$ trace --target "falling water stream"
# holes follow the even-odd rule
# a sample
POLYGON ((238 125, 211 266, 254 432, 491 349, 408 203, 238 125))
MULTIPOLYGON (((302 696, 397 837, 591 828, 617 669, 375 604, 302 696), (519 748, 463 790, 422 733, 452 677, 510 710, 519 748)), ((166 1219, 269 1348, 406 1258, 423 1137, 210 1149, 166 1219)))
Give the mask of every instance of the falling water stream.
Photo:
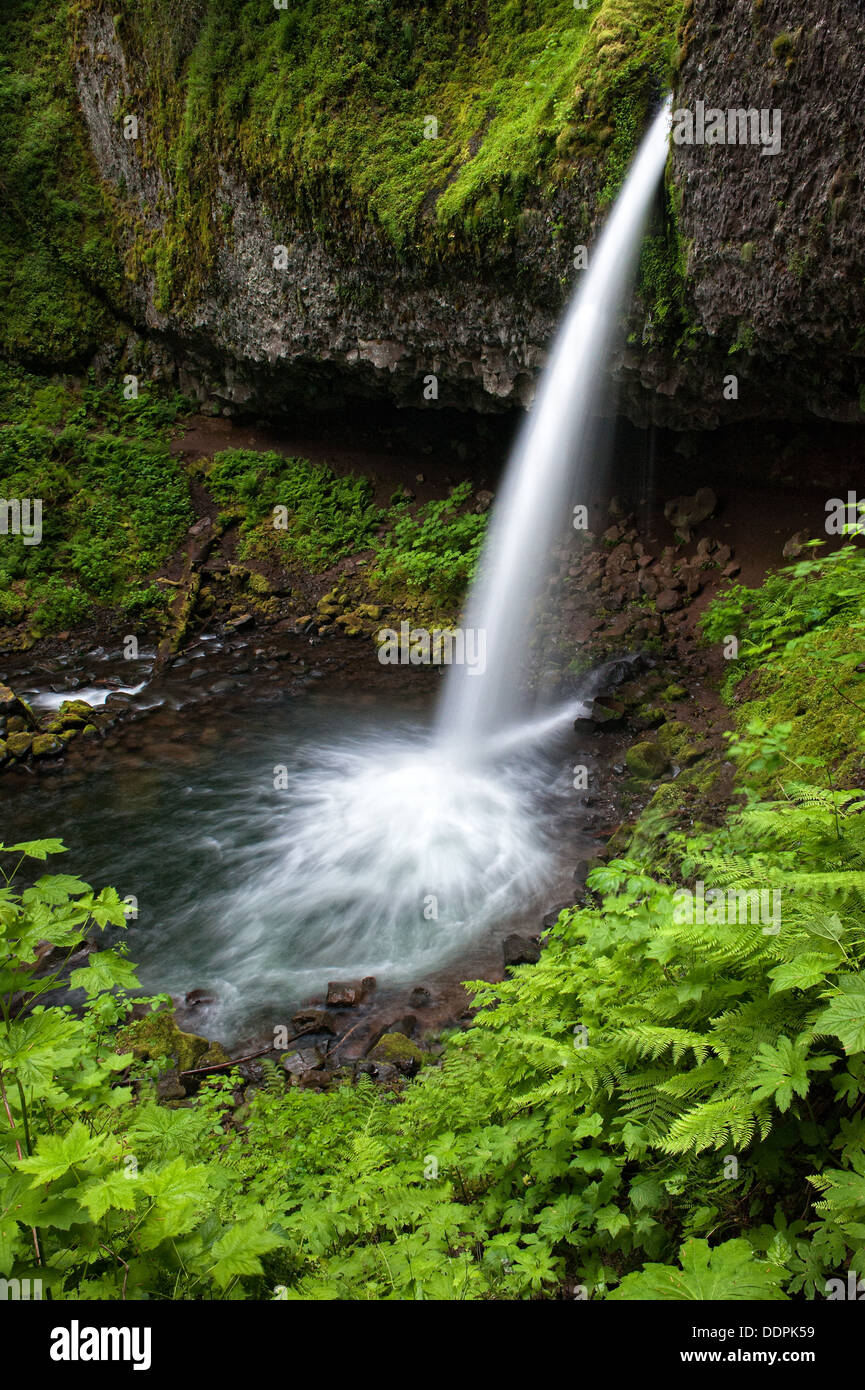
POLYGON ((514 721, 520 706, 519 665, 528 649, 527 639, 534 607, 550 567, 550 553, 561 526, 569 495, 588 481, 593 468, 599 395, 618 329, 622 303, 631 284, 647 215, 666 161, 671 105, 668 99, 656 117, 639 150, 557 336, 532 409, 512 455, 496 504, 479 571, 466 608, 466 628, 485 633, 486 668, 482 677, 466 666, 452 669, 437 723, 442 740, 470 747, 514 721))
POLYGON ((533 408, 508 466, 466 616, 466 626, 486 633, 487 669, 481 674, 451 666, 434 721, 420 722, 382 708, 360 713, 348 698, 327 708, 296 700, 277 705, 238 739, 205 749, 193 764, 157 764, 115 783, 97 779, 65 794, 50 830, 76 851, 75 869, 140 899, 130 947, 145 987, 182 993, 194 985, 210 990, 219 1002, 212 1024, 229 1041, 264 1004, 297 1005, 335 977, 375 974, 380 981, 418 981, 450 959, 465 960, 482 933, 517 916, 548 882, 556 844, 557 741, 568 735, 575 708, 529 710, 521 693, 520 666, 528 650, 533 615, 575 479, 587 479, 594 464, 592 419, 650 208, 665 163, 670 116, 666 105, 643 141, 560 330, 533 408))

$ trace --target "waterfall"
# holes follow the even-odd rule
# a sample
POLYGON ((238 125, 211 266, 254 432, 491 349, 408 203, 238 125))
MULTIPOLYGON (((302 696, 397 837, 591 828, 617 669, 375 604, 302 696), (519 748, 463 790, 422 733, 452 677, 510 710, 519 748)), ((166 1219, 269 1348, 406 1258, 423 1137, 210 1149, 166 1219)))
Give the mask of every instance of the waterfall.
POLYGON ((648 212, 666 161, 672 106, 669 98, 644 138, 559 331, 531 413, 512 452, 494 510, 479 569, 466 606, 465 631, 483 634, 486 657, 484 669, 456 665, 450 668, 438 715, 438 735, 445 741, 473 748, 509 726, 519 713, 521 663, 525 657, 537 599, 549 572, 552 548, 564 528, 569 497, 589 478, 593 462, 593 424, 610 354, 615 343, 623 301, 631 285, 648 212))
MULTIPOLYGON (((178 766, 153 832, 128 833, 124 845, 139 844, 158 866, 163 825, 172 816, 173 842, 187 845, 181 883, 171 879, 151 957, 146 933, 136 947, 145 984, 179 991, 192 976, 218 998, 218 1029, 235 1038, 254 1007, 270 1018, 341 976, 375 976, 382 985, 428 980, 458 957, 475 977, 487 968, 490 935, 509 924, 532 921, 573 883, 562 862, 562 825, 574 812, 570 775, 562 777, 562 738, 572 737, 573 705, 520 719, 520 662, 527 662, 532 616, 558 530, 565 527, 574 478, 586 480, 592 464, 591 430, 623 301, 631 281, 645 218, 665 162, 670 108, 654 121, 630 171, 559 334, 531 416, 516 448, 496 505, 478 580, 469 598, 467 623, 487 633, 485 671, 476 675, 452 665, 434 729, 380 705, 364 714, 348 696, 338 712, 314 704, 294 710, 288 724, 249 733, 250 742, 191 786, 186 766, 178 766), (278 806, 261 789, 278 765, 286 777, 278 806)), ((92 796, 94 815, 104 817, 103 796, 92 796)), ((98 841, 110 847, 111 837, 99 820, 98 841)), ((150 881, 155 870, 140 868, 139 878, 150 881)))

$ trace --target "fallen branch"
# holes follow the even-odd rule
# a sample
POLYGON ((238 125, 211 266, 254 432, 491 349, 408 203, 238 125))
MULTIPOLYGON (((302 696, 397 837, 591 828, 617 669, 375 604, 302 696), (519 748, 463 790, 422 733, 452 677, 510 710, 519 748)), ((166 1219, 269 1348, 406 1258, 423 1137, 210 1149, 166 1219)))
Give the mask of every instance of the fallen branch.
POLYGON ((179 1076, 187 1076, 203 1074, 237 1066, 248 1061, 261 1057, 272 1050, 270 1045, 246 1056, 207 1066, 203 1068, 187 1069, 180 1072, 179 1076))

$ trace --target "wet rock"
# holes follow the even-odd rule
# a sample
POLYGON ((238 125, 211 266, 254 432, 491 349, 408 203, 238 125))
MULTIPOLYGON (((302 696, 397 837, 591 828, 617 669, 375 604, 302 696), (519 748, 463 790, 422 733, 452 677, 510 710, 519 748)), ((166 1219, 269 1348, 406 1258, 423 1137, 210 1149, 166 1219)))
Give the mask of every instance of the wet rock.
POLYGON ((626 762, 628 769, 633 776, 640 780, 652 781, 660 777, 669 766, 667 754, 658 744, 649 741, 645 741, 632 746, 626 753, 626 762))
POLYGON ((379 1029, 372 1036, 366 1050, 368 1055, 371 1051, 384 1036, 390 1033, 399 1033, 407 1037, 413 1037, 417 1030, 417 1020, 412 1014, 401 1017, 379 1029))
POLYGON ((202 988, 196 988, 186 993, 184 997, 184 1004, 188 1007, 194 1007, 210 1005, 217 1002, 216 996, 207 990, 202 988))
POLYGON ((14 758, 20 760, 26 757, 30 751, 32 744, 32 736, 27 733, 18 732, 10 734, 6 740, 6 746, 8 754, 14 758))
POLYGON ((722 578, 727 579, 733 578, 741 572, 741 565, 737 560, 733 560, 725 566, 722 571, 722 578))
POLYGON ((487 490, 480 490, 475 495, 475 500, 474 513, 481 514, 488 511, 494 499, 493 493, 487 490))
POLYGON ((397 1081, 401 1075, 396 1066, 383 1062, 375 1062, 366 1060, 359 1063, 356 1068, 356 1073, 360 1075, 368 1075, 372 1077, 378 1082, 385 1084, 397 1081))
POLYGON ((527 964, 534 964, 539 961, 541 952, 539 942, 533 938, 516 934, 511 934, 504 939, 503 948, 504 966, 513 966, 527 964))
POLYGON ((169 1058, 179 1072, 194 1069, 212 1046, 208 1039, 180 1030, 172 1012, 163 1010, 146 1016, 118 1030, 115 1036, 115 1047, 118 1054, 131 1051, 136 1058, 151 1060, 169 1058))
POLYGON ((306 1030, 335 1035, 340 1031, 340 1025, 335 1015, 323 1008, 314 1006, 303 1010, 294 1015, 291 1020, 292 1025, 296 1031, 306 1030))
POLYGON ((697 734, 683 721, 671 720, 663 724, 658 730, 657 736, 659 744, 670 761, 682 767, 689 766, 708 753, 708 746, 703 738, 697 734))
POLYGON ((351 1007, 361 1002, 365 996, 364 981, 332 981, 328 983, 325 1002, 326 1006, 345 1007, 351 1007))
POLYGON ((421 1008, 428 1007, 432 1001, 431 993, 426 987, 418 986, 413 989, 409 997, 409 1003, 414 1008, 421 1008))
POLYGON ((33 729, 37 727, 37 720, 32 710, 27 702, 13 692, 10 687, 0 683, 0 715, 8 721, 14 718, 20 718, 24 720, 24 728, 33 729))
MULTIPOLYGON (((66 745, 61 738, 49 733, 45 733, 33 737, 31 747, 32 755, 37 758, 51 756, 57 756, 63 753, 66 745)), ((76 731, 69 731, 70 736, 76 731)))
POLYGON ((288 1075, 300 1077, 323 1066, 324 1056, 322 1050, 318 1048, 304 1048, 293 1052, 283 1054, 280 1058, 280 1063, 288 1075))
POLYGON ((230 619, 224 624, 225 631, 229 633, 253 627, 255 623, 255 617, 251 614, 247 612, 230 619))
POLYGON ((643 569, 640 574, 639 583, 641 591, 651 598, 656 596, 659 592, 659 583, 657 578, 647 569, 643 569))
POLYGON ((591 708, 591 721, 596 725, 604 726, 618 723, 624 718, 625 710, 622 702, 607 696, 598 696, 593 700, 591 708))

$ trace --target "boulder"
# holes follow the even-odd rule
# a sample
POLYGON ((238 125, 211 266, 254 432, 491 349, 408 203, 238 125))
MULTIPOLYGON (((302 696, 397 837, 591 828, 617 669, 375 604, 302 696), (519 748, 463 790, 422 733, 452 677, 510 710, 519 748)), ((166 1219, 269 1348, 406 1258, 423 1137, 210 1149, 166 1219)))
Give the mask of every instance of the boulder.
POLYGON ((545 914, 542 920, 543 928, 548 929, 555 927, 562 912, 572 910, 573 904, 569 902, 556 905, 545 914))
POLYGON ((283 1054, 280 1058, 280 1063, 289 1076, 301 1077, 312 1071, 320 1068, 324 1060, 323 1052, 318 1048, 303 1048, 296 1051, 283 1054))
POLYGON ((647 741, 633 745, 626 753, 626 762, 628 769, 633 776, 640 780, 652 781, 661 776, 669 764, 667 755, 659 744, 647 741))
POLYGON ((658 613, 668 613, 680 607, 682 602, 680 594, 675 590, 671 588, 667 588, 660 592, 657 597, 655 606, 658 613))
POLYGON ((671 499, 664 506, 664 515, 676 531, 686 540, 690 539, 691 530, 712 515, 717 505, 717 497, 710 487, 702 487, 692 496, 681 496, 671 499))
POLYGON ((118 1030, 115 1036, 115 1048, 118 1053, 131 1052, 137 1059, 152 1060, 168 1058, 179 1073, 207 1063, 203 1059, 213 1045, 207 1039, 180 1029, 171 1011, 161 1010, 133 1022, 118 1030))
POLYGON ((511 934, 503 940, 503 954, 505 967, 512 966, 537 963, 540 958, 541 950, 539 942, 533 938, 516 934, 511 934))
POLYGON ((363 981, 332 981, 328 983, 325 1004, 330 1007, 351 1007, 361 1002, 365 996, 366 992, 363 981))
POLYGON ((8 754, 14 758, 19 760, 25 758, 30 751, 33 742, 32 737, 29 733, 16 732, 9 735, 6 740, 6 746, 8 754))
POLYGON ((426 1055, 420 1047, 401 1032, 389 1032, 384 1034, 367 1054, 369 1061, 394 1067, 400 1072, 407 1075, 414 1075, 421 1067, 426 1059, 426 1055))
MULTIPOLYGON (((43 733, 32 738, 31 752, 34 757, 58 756, 64 752, 66 746, 62 738, 50 733, 43 733)), ((70 738, 75 731, 69 731, 70 738)))

